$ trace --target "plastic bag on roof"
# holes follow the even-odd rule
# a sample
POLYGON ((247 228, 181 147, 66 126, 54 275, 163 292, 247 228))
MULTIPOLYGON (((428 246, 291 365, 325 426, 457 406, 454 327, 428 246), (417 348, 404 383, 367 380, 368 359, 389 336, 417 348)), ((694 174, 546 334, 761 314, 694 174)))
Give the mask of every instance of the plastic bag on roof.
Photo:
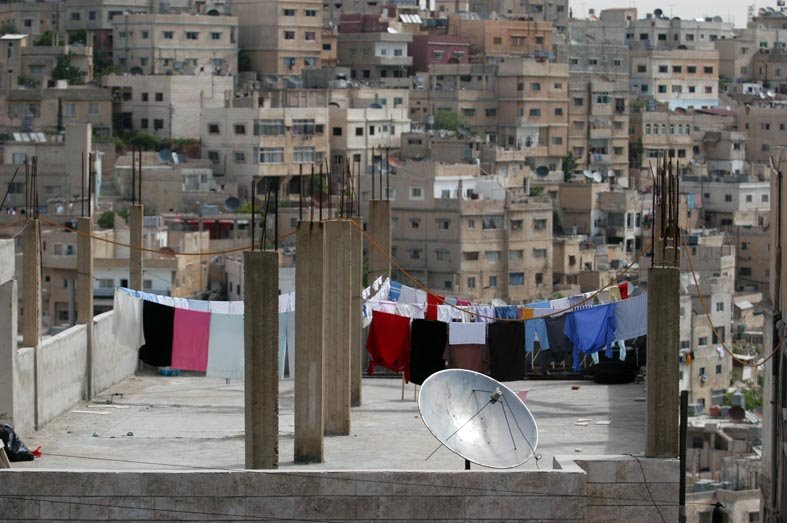
POLYGON ((6 424, 0 424, 0 438, 2 441, 7 456, 10 462, 30 461, 34 460, 34 455, 22 441, 11 426, 6 424))

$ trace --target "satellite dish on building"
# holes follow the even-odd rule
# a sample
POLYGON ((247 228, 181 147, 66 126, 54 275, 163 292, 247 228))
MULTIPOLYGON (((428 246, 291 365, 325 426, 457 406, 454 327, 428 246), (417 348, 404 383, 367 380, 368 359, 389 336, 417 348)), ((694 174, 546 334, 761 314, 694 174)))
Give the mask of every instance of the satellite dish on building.
POLYGON ((226 199, 224 203, 224 206, 227 211, 232 212, 237 211, 241 205, 241 201, 236 197, 231 196, 226 199))
POLYGON ((392 34, 396 34, 399 32, 393 27, 388 27, 387 30, 387 32, 392 34))
POLYGON ((593 172, 589 170, 584 170, 582 174, 583 174, 584 177, 590 180, 593 180, 594 176, 593 177, 593 172))
POLYGON ((549 167, 545 165, 541 165, 536 168, 535 172, 537 176, 541 177, 545 177, 549 175, 549 167))
POLYGON ((597 183, 599 183, 603 181, 603 178, 600 172, 596 171, 595 170, 592 174, 592 180, 597 183))
POLYGON ((419 410, 423 421, 432 434, 446 447, 466 460, 466 465, 472 462, 486 467, 504 469, 520 466, 534 456, 538 445, 538 430, 534 417, 518 396, 506 386, 487 376, 473 371, 458 369, 449 369, 433 374, 423 383, 419 397, 419 410))
POLYGON ((772 90, 767 90, 766 92, 766 96, 770 98, 774 98, 775 96, 775 92, 772 90))

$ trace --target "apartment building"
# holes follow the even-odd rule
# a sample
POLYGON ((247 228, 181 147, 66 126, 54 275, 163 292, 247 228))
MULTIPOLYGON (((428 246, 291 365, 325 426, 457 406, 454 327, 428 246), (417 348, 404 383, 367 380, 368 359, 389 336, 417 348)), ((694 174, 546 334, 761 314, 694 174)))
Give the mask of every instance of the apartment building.
MULTIPOLYGON (((393 220, 392 225, 392 255, 402 267, 436 292, 441 292, 487 302, 497 298, 516 303, 552 295, 552 207, 548 198, 526 196, 521 186, 505 188, 492 179, 482 177, 477 164, 447 164, 423 161, 405 163, 398 168, 397 175, 390 177, 393 220)), ((361 183, 362 202, 366 202, 370 193, 370 180, 365 176, 361 183)))
POLYGON ((714 107, 719 104, 718 99, 719 58, 717 50, 693 50, 675 49, 673 50, 632 50, 630 56, 630 79, 631 91, 641 97, 652 98, 659 102, 668 103, 671 109, 692 107, 714 107))
POLYGON ((449 16, 449 35, 460 36, 468 39, 471 45, 471 52, 479 61, 488 61, 493 63, 505 57, 515 56, 524 57, 534 57, 546 59, 553 55, 553 26, 551 22, 514 18, 481 19, 469 17, 460 14, 449 16))
POLYGON ((483 16, 488 16, 494 13, 510 17, 526 17, 538 21, 549 21, 562 33, 569 26, 569 9, 567 0, 552 1, 538 0, 469 0, 467 8, 460 10, 478 13, 483 16))
POLYGON ((329 110, 327 105, 322 107, 277 107, 263 106, 249 107, 205 108, 200 116, 200 136, 203 158, 210 160, 218 183, 237 184, 239 197, 248 198, 253 179, 264 179, 261 191, 268 189, 270 183, 277 184, 283 197, 293 194, 296 199, 300 188, 299 169, 303 168, 305 175, 314 164, 319 169, 325 158, 330 158, 329 110))
POLYGON ((631 139, 642 144, 642 168, 651 167, 655 169, 657 161, 664 158, 672 158, 680 165, 685 167, 693 159, 695 140, 693 136, 695 121, 694 114, 690 112, 678 111, 671 111, 665 106, 652 109, 642 108, 638 111, 632 112, 630 116, 631 139))
POLYGON ((262 2, 255 0, 233 0, 232 11, 239 21, 239 38, 240 46, 248 58, 250 70, 260 76, 272 75, 278 77, 288 77, 300 75, 304 68, 321 67, 323 23, 323 0, 269 0, 262 2))
POLYGON ((746 159, 750 162, 757 162, 767 165, 772 157, 777 158, 783 145, 787 143, 787 102, 773 100, 766 102, 759 101, 737 107, 737 130, 746 133, 747 139, 746 159))
POLYGON ((6 104, 6 111, 0 113, 0 128, 8 131, 31 130, 52 132, 62 130, 70 123, 91 123, 96 134, 107 136, 111 134, 112 126, 112 104, 110 93, 104 89, 88 86, 68 86, 64 88, 32 89, 16 89, 0 94, 0 100, 6 104))
POLYGON ((233 16, 215 16, 191 14, 124 14, 113 18, 113 62, 125 72, 140 75, 187 74, 203 74, 224 75, 237 73, 238 39, 238 18, 233 16))
POLYGON ((686 194, 694 195, 696 201, 701 202, 701 214, 704 218, 705 226, 729 230, 734 226, 762 226, 769 223, 770 211, 770 184, 766 182, 751 181, 749 177, 743 176, 704 177, 684 176, 681 182, 681 191, 686 194))
POLYGON ((497 111, 498 101, 496 93, 497 75, 497 64, 436 64, 429 67, 429 73, 416 75, 410 94, 410 118, 415 122, 431 125, 434 117, 440 111, 452 111, 461 117, 462 124, 487 141, 494 143, 497 139, 497 111))
POLYGON ((348 33, 339 31, 337 57, 339 66, 349 68, 351 79, 383 87, 399 87, 406 88, 410 86, 409 70, 413 64, 413 57, 409 55, 409 47, 412 41, 413 35, 409 33, 376 32, 348 33))
POLYGON ((586 271, 596 271, 598 267, 597 258, 597 245, 590 242, 588 237, 583 235, 570 235, 568 236, 556 236, 553 240, 553 283, 556 289, 569 288, 576 285, 579 292, 580 274, 586 271))
POLYGON ((720 17, 706 17, 702 19, 682 19, 678 17, 666 17, 661 10, 657 9, 652 13, 647 13, 644 19, 632 20, 629 25, 626 39, 631 49, 659 50, 684 49, 713 49, 717 42, 734 37, 734 25, 730 22, 726 22, 720 17))
POLYGON ((468 64, 470 52, 470 42, 467 38, 455 36, 429 33, 413 35, 412 43, 410 47, 410 53, 413 58, 413 68, 415 72, 428 72, 431 65, 440 64, 468 64))
POLYGON ((57 3, 43 2, 7 2, 0 5, 0 25, 13 28, 15 33, 23 33, 35 39, 45 32, 55 30, 58 26, 58 16, 60 7, 57 3))
POLYGON ((112 98, 112 107, 116 130, 121 131, 136 130, 169 140, 178 139, 197 139, 200 135, 200 111, 209 108, 223 108, 228 97, 232 96, 234 80, 233 76, 217 76, 205 73, 192 75, 108 75, 103 80, 104 85, 110 89, 112 98))
POLYGON ((538 144, 529 154, 529 162, 534 170, 544 165, 549 171, 559 170, 561 161, 568 151, 568 131, 567 118, 569 101, 568 94, 569 73, 567 64, 544 63, 526 59, 513 59, 498 63, 498 76, 496 84, 497 104, 496 116, 498 124, 497 131, 497 144, 506 147, 531 147, 538 144))
POLYGON ((753 57, 752 62, 753 80, 762 83, 763 87, 774 92, 782 94, 787 94, 787 51, 783 47, 778 49, 761 49, 753 57))
POLYGON ((783 49, 787 38, 787 30, 765 27, 756 23, 750 23, 748 27, 737 31, 735 37, 716 41, 716 47, 719 52, 720 64, 720 77, 735 82, 749 81, 753 79, 755 70, 753 66, 753 58, 762 53, 783 49))
POLYGON ((771 233, 769 227, 757 226, 746 226, 744 227, 736 227, 729 233, 729 240, 735 244, 737 257, 736 264, 735 290, 739 291, 768 293, 770 280, 771 233))
POLYGON ((6 34, 0 37, 0 67, 6 73, 0 81, 0 91, 24 87, 29 88, 54 86, 55 82, 52 78, 52 71, 62 57, 68 56, 71 65, 83 73, 83 82, 90 82, 93 78, 93 47, 80 45, 55 47, 31 45, 29 36, 25 34, 6 34))

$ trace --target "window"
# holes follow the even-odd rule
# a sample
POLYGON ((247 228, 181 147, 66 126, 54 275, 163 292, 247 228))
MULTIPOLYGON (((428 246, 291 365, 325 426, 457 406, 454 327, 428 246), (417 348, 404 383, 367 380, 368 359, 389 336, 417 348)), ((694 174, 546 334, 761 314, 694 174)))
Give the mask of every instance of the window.
POLYGON ((438 249, 436 250, 435 251, 435 257, 437 261, 449 261, 449 251, 445 249, 438 249))
POLYGON ((110 288, 114 288, 114 280, 110 278, 101 278, 99 279, 98 280, 98 284, 99 288, 107 289, 110 288))
POLYGON ((496 115, 496 109, 494 108, 490 108, 486 109, 485 113, 487 117, 495 117, 496 115))
POLYGON ((423 200, 423 188, 421 187, 410 187, 410 199, 413 200, 423 200))
POLYGON ((761 201, 764 203, 769 201, 769 196, 768 194, 764 194, 762 195, 761 196, 761 201))
POLYGON ((493 45, 502 45, 502 37, 493 37, 493 45))
POLYGON ((523 220, 513 220, 510 222, 511 226, 511 230, 521 230, 523 227, 523 220))
POLYGON ((503 229, 503 221, 502 216, 491 216, 487 217, 482 217, 482 229, 486 230, 503 229))
POLYGON ((538 285, 542 285, 543 283, 543 274, 541 273, 536 273, 535 276, 535 284, 538 285))
POLYGON ((529 111, 529 116, 534 117, 539 117, 541 114, 541 112, 539 108, 531 108, 529 111))
POLYGON ((95 115, 99 114, 99 107, 98 103, 94 102, 90 102, 88 105, 88 113, 91 115, 95 115))
POLYGON ((725 194, 725 198, 724 196, 725 202, 732 202, 732 195, 730 194, 725 194))
POLYGON ((580 107, 584 105, 584 98, 579 97, 575 97, 573 100, 574 106, 576 106, 580 107))
POLYGON ((283 57, 282 59, 283 65, 289 69, 293 69, 295 67, 296 63, 296 59, 293 57, 283 57))
POLYGON ((692 65, 688 66, 687 67, 687 73, 693 74, 697 72, 697 67, 692 65))
POLYGON ((486 251, 485 254, 485 259, 487 263, 494 264, 498 263, 498 262, 500 258, 500 251, 486 251))
POLYGON ((509 285, 514 286, 519 286, 524 285, 524 272, 514 272, 509 274, 509 285))
POLYGON ((260 148, 258 156, 259 162, 263 164, 276 164, 284 162, 284 148, 260 148))
POLYGON ((315 147, 295 147, 293 154, 293 163, 315 163, 315 147))
POLYGON ((673 65, 672 68, 672 72, 675 73, 682 73, 682 66, 678 65, 673 65))
POLYGON ((745 196, 746 202, 749 203, 753 201, 753 196, 749 194, 745 196))
POLYGON ((524 84, 523 82, 519 82, 517 85, 517 91, 524 91, 524 84))
POLYGON ((363 136, 363 127, 356 127, 355 130, 355 136, 363 136))
POLYGON ((78 12, 72 12, 70 16, 70 19, 73 21, 79 21, 81 18, 81 14, 78 12))
POLYGON ((220 134, 220 125, 217 123, 209 123, 208 126, 208 133, 214 135, 220 134))
POLYGON ((316 17, 317 15, 317 11, 312 9, 306 9, 304 12, 305 16, 310 17, 316 17))
POLYGON ((751 268, 747 267, 740 267, 739 271, 739 275, 743 277, 749 277, 753 274, 751 268))
POLYGON ((371 136, 374 136, 375 134, 375 127, 373 126, 369 126, 368 130, 368 134, 371 136))
POLYGON ((524 251, 522 250, 512 250, 510 251, 509 252, 509 260, 512 261, 519 261, 523 259, 524 255, 524 251))
POLYGON ((236 135, 245 135, 246 133, 246 128, 245 124, 234 124, 234 131, 236 135))
POLYGON ((707 94, 712 94, 713 92, 713 86, 705 86, 704 91, 707 94))
POLYGON ((160 102, 162 102, 164 98, 163 97, 163 93, 159 92, 158 92, 156 93, 155 94, 155 101, 160 102))
POLYGON ((418 260, 421 259, 422 250, 420 249, 412 249, 408 250, 408 255, 410 259, 418 260))
POLYGON ((162 35, 163 39, 167 39, 169 40, 174 39, 174 32, 172 31, 163 31, 162 35))
POLYGON ((690 347, 690 342, 687 340, 681 340, 680 343, 680 348, 683 349, 689 349, 690 347))
POLYGON ((554 111, 554 115, 557 116, 562 116, 563 114, 563 109, 561 108, 555 108, 554 111))
POLYGON ((722 373, 722 366, 721 364, 717 364, 715 367, 715 372, 718 376, 719 375, 722 373))
POLYGON ((706 74, 713 74, 714 71, 712 66, 704 66, 703 68, 703 72, 706 74))
POLYGON ((724 310, 724 303, 722 302, 717 302, 716 305, 716 311, 719 312, 723 312, 724 310))
POLYGON ((497 286, 497 276, 495 275, 490 275, 488 279, 488 287, 492 288, 496 288, 497 286))
POLYGON ((221 40, 222 34, 221 32, 211 32, 211 40, 221 40))
POLYGON ((184 33, 187 40, 198 40, 199 32, 192 31, 188 31, 184 33))
POLYGON ((149 121, 148 118, 142 118, 140 121, 140 128, 144 129, 148 129, 149 125, 149 121))
POLYGON ((646 73, 647 71, 647 66, 643 64, 639 64, 637 67, 637 72, 640 73, 646 73))
POLYGON ((463 254, 463 260, 466 261, 478 261, 479 257, 479 252, 477 251, 464 251, 463 254))
POLYGON ((437 219, 436 222, 438 230, 448 230, 450 227, 450 219, 437 219))
POLYGON ((245 163, 245 152, 241 151, 235 151, 234 150, 233 155, 234 162, 239 163, 245 163))
POLYGON ((254 136, 282 136, 285 132, 284 120, 256 120, 254 124, 254 136))
POLYGON ((283 35, 285 40, 294 40, 295 38, 295 31, 291 31, 287 30, 288 31, 284 31, 284 35, 283 35))
POLYGON ((467 288, 471 289, 475 289, 476 287, 476 278, 474 277, 468 277, 467 280, 467 288))
POLYGON ((563 141, 562 138, 563 137, 552 137, 551 141, 553 145, 561 145, 563 141))
MULTIPOLYGON (((698 346, 706 346, 708 343, 708 338, 706 337, 699 337, 698 340, 698 346)), ((700 373, 700 374, 704 374, 704 369, 703 367, 700 373)))
POLYGON ((659 41, 666 41, 667 39, 667 35, 664 33, 659 33, 657 37, 659 41))
POLYGON ((307 135, 322 134, 323 130, 323 124, 315 124, 315 119, 293 119, 292 124, 292 135, 307 135))
POLYGON ((304 40, 307 41, 316 41, 316 32, 312 31, 306 31, 304 34, 304 40))
POLYGON ((663 85, 658 85, 658 93, 666 93, 667 91, 667 86, 662 84, 663 85))
POLYGON ((220 161, 220 155, 218 151, 208 151, 207 154, 208 159, 213 163, 217 165, 220 161))
POLYGON ((409 220, 410 222, 411 229, 419 229, 420 227, 420 219, 418 218, 412 218, 409 220))
POLYGON ((671 89, 672 93, 682 93, 682 86, 680 85, 673 85, 671 89))
POLYGON ((144 92, 142 93, 141 94, 141 101, 145 102, 149 101, 149 93, 145 92, 144 92))
POLYGON ((537 82, 532 82, 530 85, 530 89, 533 91, 540 91, 541 89, 541 84, 537 82))
POLYGON ((533 257, 536 258, 546 258, 547 250, 545 249, 533 249, 533 257))
POLYGON ((667 73, 668 71, 669 70, 667 65, 660 65, 658 68, 658 72, 661 73, 667 73))
POLYGON ((475 227, 475 220, 473 219, 468 219, 467 222, 467 228, 472 229, 476 228, 475 227))

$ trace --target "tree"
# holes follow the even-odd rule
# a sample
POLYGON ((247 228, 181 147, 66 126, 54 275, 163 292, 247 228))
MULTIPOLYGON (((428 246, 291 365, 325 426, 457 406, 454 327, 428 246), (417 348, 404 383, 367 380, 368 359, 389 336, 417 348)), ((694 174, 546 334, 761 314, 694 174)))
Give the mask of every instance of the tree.
POLYGON ((84 79, 85 73, 71 63, 72 57, 72 53, 59 56, 57 60, 57 64, 52 71, 52 80, 65 80, 70 84, 80 84, 84 83, 84 79))
POLYGON ((160 140, 156 137, 152 135, 146 133, 140 132, 135 132, 127 141, 128 144, 136 146, 141 146, 145 150, 157 150, 160 144, 160 140))
POLYGON ((0 34, 4 35, 7 34, 17 34, 18 31, 15 25, 12 21, 4 21, 0 26, 0 34))
POLYGON ((629 167, 632 168, 638 169, 642 167, 643 154, 644 150, 641 138, 635 141, 630 143, 629 150, 629 167))
MULTIPOLYGON (((47 30, 40 35, 33 43, 34 46, 53 46, 55 39, 55 33, 49 30, 47 30)), ((57 44, 62 45, 62 41, 59 40, 57 44)))
POLYGON ((452 110, 438 110, 434 118, 434 129, 440 130, 457 131, 460 126, 464 125, 464 122, 457 112, 452 110))
POLYGON ((576 159, 571 151, 562 159, 562 168, 564 175, 564 181, 568 182, 575 171, 577 166, 576 159))
POLYGON ((69 34, 69 42, 71 45, 76 44, 87 45, 87 31, 84 29, 79 29, 81 30, 74 31, 69 34))

